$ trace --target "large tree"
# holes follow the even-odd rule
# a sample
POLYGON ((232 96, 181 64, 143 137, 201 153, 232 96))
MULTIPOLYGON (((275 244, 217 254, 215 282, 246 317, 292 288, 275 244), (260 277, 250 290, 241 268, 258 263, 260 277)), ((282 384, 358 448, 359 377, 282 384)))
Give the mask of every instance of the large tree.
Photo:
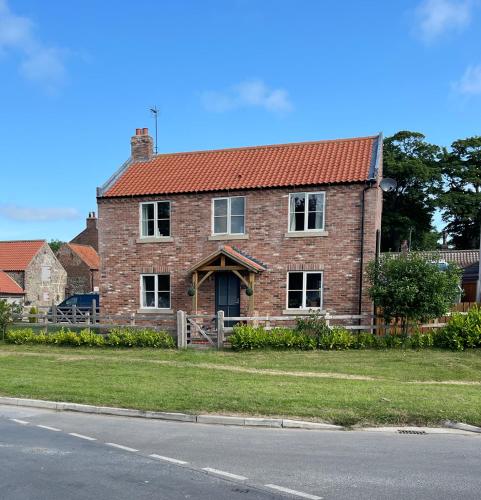
POLYGON ((438 160, 441 151, 439 147, 425 141, 425 136, 419 132, 405 131, 400 131, 384 140, 383 165, 383 177, 393 177, 397 182, 397 187, 395 191, 384 194, 381 247, 383 251, 398 251, 402 241, 411 239, 412 249, 422 250, 435 248, 439 237, 433 226, 433 215, 436 208, 435 196, 439 192, 442 178, 440 164, 438 160))
POLYGON ((447 223, 446 229, 450 237, 450 241, 457 249, 470 249, 479 247, 481 216, 481 135, 452 142, 451 152, 444 151, 443 165, 444 185, 445 189, 440 198, 440 206, 443 210, 443 220, 447 223))

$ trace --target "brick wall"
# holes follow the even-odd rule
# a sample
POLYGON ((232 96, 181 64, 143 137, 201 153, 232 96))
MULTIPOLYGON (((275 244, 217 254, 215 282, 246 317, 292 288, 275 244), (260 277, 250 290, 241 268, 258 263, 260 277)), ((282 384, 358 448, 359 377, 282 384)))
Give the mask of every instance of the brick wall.
POLYGON ((64 245, 57 251, 57 257, 60 262, 67 273, 66 296, 68 296, 79 293, 87 293, 92 292, 94 287, 98 285, 98 271, 90 270, 89 266, 80 258, 78 254, 71 249, 68 245, 64 245))
POLYGON ((98 238, 97 217, 93 211, 86 220, 86 228, 74 238, 69 242, 84 245, 89 245, 93 247, 98 252, 98 238))
MULTIPOLYGON (((229 192, 229 196, 246 195, 246 232, 250 237, 245 240, 210 241, 211 227, 211 199, 227 193, 181 194, 165 196, 113 199, 99 198, 99 250, 101 261, 100 286, 103 310, 108 313, 131 313, 139 309, 140 274, 144 272, 170 272, 172 285, 172 308, 191 312, 192 300, 186 293, 192 281, 186 270, 225 243, 232 245, 264 263, 268 270, 256 276, 254 310, 261 314, 281 314, 286 307, 286 275, 288 270, 324 270, 323 310, 340 314, 357 314, 360 264, 360 213, 363 184, 313 187, 304 191, 326 191, 326 215, 325 228, 328 236, 291 238, 285 236, 288 226, 288 194, 304 189, 269 189, 229 192), (171 200, 171 214, 172 242, 139 243, 139 201, 171 200)), ((366 192, 365 247, 365 262, 373 259, 375 254, 375 234, 380 225, 381 193, 379 188, 375 187, 366 192)), ((214 276, 210 277, 200 288, 198 298, 199 312, 213 313, 215 308, 214 291, 214 276)), ((372 306, 364 286, 363 310, 370 313, 372 306)), ((241 290, 241 315, 247 312, 247 296, 241 290)))

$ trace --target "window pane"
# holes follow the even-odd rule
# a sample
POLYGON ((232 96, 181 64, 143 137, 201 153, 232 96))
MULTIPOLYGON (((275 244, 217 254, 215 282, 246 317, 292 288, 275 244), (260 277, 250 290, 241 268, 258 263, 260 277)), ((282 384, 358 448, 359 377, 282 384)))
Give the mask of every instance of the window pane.
POLYGON ((214 233, 216 234, 223 233, 227 233, 227 217, 214 217, 214 233))
POLYGON ((302 306, 302 291, 289 291, 288 294, 288 308, 301 308, 302 306))
POLYGON ((148 204, 143 204, 142 207, 142 218, 143 220, 154 219, 154 206, 153 202, 148 204))
POLYGON ((304 231, 305 212, 300 212, 300 213, 296 213, 292 214, 291 232, 292 231, 304 231))
POLYGON ((321 212, 309 212, 308 217, 308 229, 323 229, 323 213, 321 212))
POLYGON ((159 292, 158 295, 158 308, 170 308, 170 292, 159 292))
POLYGON ((316 307, 320 307, 320 292, 321 291, 318 290, 314 291, 307 291, 306 294, 306 306, 307 308, 316 307))
POLYGON ((170 236, 170 220, 168 219, 157 220, 157 223, 159 236, 170 236))
POLYGON ((324 198, 323 194, 318 193, 316 194, 309 194, 308 196, 309 204, 308 202, 309 211, 323 211, 324 198))
POLYGON ((320 273, 308 273, 306 276, 306 289, 309 290, 320 290, 322 287, 322 274, 320 273))
POLYGON ((143 204, 142 207, 142 236, 154 236, 154 204, 143 204))
POLYGON ((214 215, 217 216, 227 216, 227 210, 228 200, 226 199, 218 199, 214 200, 214 215))
POLYGON ((244 216, 232 216, 231 219, 231 233, 234 234, 243 234, 244 232, 244 216))
POLYGON ((231 215, 244 215, 245 198, 243 197, 233 197, 235 198, 231 198, 231 215))
POLYGON ((161 291, 170 291, 170 275, 166 274, 164 275, 159 275, 157 276, 158 280, 158 290, 161 291))
POLYGON ((155 291, 155 276, 143 276, 143 290, 146 291, 155 291))
POLYGON ((157 217, 160 219, 168 219, 170 216, 170 202, 158 202, 158 212, 157 217))
POLYGON ((304 212, 305 210, 305 193, 300 193, 296 194, 291 194, 290 202, 290 211, 293 212, 304 212))
POLYGON ((155 307, 155 292, 145 292, 144 290, 143 299, 143 307, 155 307))
POLYGON ((303 288, 303 273, 301 272, 290 272, 289 274, 288 289, 291 290, 302 290, 303 288))

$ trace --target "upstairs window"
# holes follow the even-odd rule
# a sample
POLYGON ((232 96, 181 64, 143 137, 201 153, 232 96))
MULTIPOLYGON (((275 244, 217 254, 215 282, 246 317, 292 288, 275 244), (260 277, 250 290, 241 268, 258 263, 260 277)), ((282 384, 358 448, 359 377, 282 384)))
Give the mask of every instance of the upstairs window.
POLYGON ((322 294, 323 284, 323 272, 296 272, 288 272, 287 305, 287 309, 321 309, 323 298, 322 294))
POLYGON ((213 199, 213 234, 245 234, 245 197, 239 195, 238 197, 218 198, 213 199))
POLYGON ((171 309, 171 295, 170 274, 146 274, 141 276, 141 307, 145 309, 171 309))
POLYGON ((153 237, 169 237, 171 232, 170 227, 170 212, 171 210, 169 201, 162 201, 160 202, 149 202, 140 204, 140 224, 141 236, 142 238, 153 237))
POLYGON ((289 232, 306 231, 323 231, 325 219, 325 192, 310 192, 308 193, 293 193, 289 195, 289 232))

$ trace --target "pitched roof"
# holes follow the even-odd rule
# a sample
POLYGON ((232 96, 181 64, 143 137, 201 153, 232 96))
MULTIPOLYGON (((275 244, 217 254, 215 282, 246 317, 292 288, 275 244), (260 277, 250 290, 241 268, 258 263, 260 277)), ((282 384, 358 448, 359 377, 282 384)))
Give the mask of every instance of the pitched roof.
POLYGON ((479 250, 440 250, 439 255, 448 262, 452 262, 457 263, 460 267, 465 268, 475 263, 479 262, 479 250))
POLYGON ((0 294, 13 295, 24 295, 24 290, 18 285, 16 281, 3 271, 0 271, 0 294))
POLYGON ((28 266, 35 255, 46 242, 45 240, 30 240, 28 241, 0 241, 0 270, 13 271, 24 271, 28 266))
POLYGON ((188 270, 189 273, 194 271, 205 265, 207 265, 221 255, 225 255, 249 270, 257 273, 266 270, 266 267, 256 260, 238 249, 234 248, 229 245, 224 245, 214 252, 213 252, 198 262, 188 270))
POLYGON ((98 254, 92 246, 88 245, 83 245, 71 243, 68 243, 68 246, 88 265, 91 270, 98 270, 100 266, 100 259, 98 254))
POLYGON ((380 156, 379 152, 382 145, 382 139, 381 135, 357 138, 273 145, 193 152, 162 154, 154 156, 151 160, 125 164, 101 189, 99 195, 103 197, 114 197, 157 194, 180 193, 295 186, 359 182, 375 177, 380 156))

